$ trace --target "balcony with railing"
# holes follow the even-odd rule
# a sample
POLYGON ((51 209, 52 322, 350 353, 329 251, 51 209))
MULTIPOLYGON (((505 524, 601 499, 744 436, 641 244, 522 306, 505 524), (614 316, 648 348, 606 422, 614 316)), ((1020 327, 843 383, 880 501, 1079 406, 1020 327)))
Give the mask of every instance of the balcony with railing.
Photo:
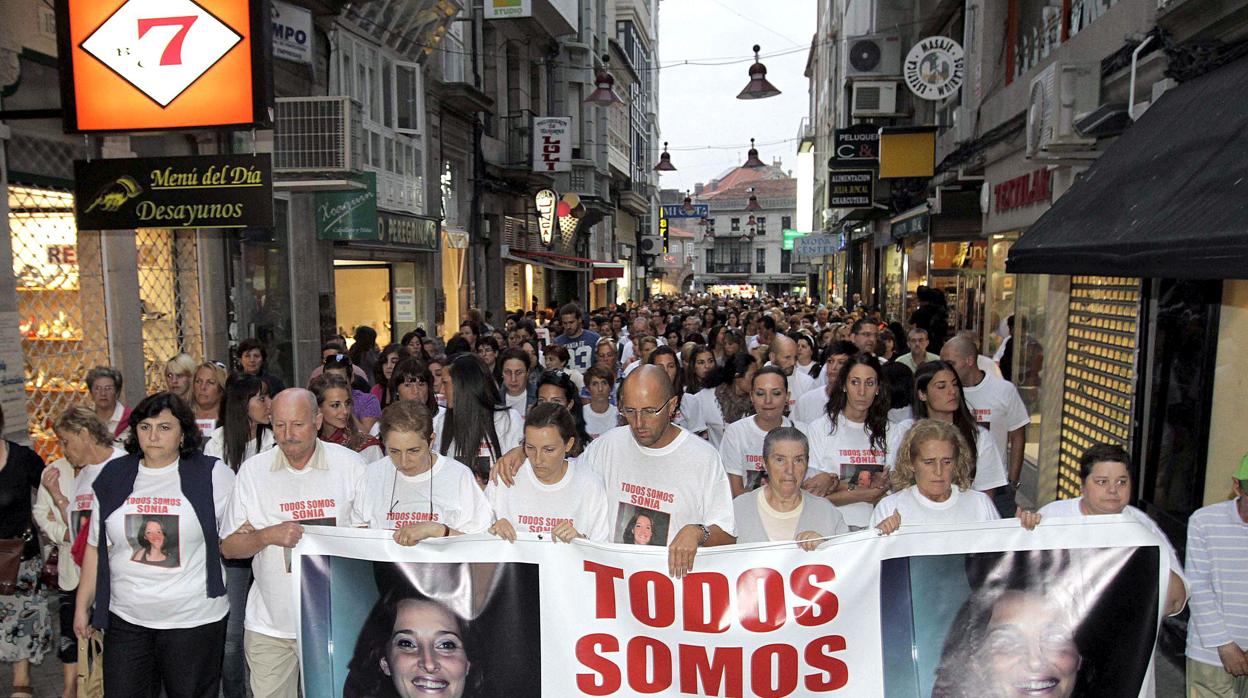
POLYGON ((436 49, 440 67, 434 74, 439 79, 440 85, 430 85, 445 105, 462 112, 471 113, 490 110, 493 106, 493 100, 475 84, 475 77, 471 71, 471 60, 474 49, 470 38, 464 36, 465 21, 452 22, 451 28, 443 38, 436 49))
POLYGON ((506 169, 527 171, 532 169, 532 126, 533 112, 529 110, 519 110, 506 115, 493 118, 482 141, 482 150, 487 163, 506 169))

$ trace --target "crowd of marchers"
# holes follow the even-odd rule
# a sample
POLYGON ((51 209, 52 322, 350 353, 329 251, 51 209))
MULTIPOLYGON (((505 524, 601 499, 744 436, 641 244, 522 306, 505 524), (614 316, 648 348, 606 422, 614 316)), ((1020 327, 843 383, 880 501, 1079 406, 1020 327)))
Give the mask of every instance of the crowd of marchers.
MULTIPOLYGON (((1187 679, 1207 696, 1244 695, 1248 663, 1248 545, 1248 458, 1232 483, 1234 498, 1198 511, 1189 523, 1186 567, 1151 518, 1133 506, 1130 455, 1118 444, 1092 444, 1079 461, 1082 495, 1031 511, 1016 504, 1030 416, 1013 383, 1008 325, 996 356, 984 356, 973 335, 951 333, 952 318, 939 291, 922 288, 917 309, 906 318, 887 318, 867 307, 831 308, 802 297, 729 298, 695 293, 586 311, 576 303, 493 318, 473 309, 445 343, 418 330, 383 348, 370 327, 328 341, 305 387, 288 388, 266 369, 265 345, 245 339, 226 364, 178 355, 166 364, 166 387, 128 408, 119 401, 124 376, 99 366, 85 376, 91 401, 58 415, 53 426, 63 457, 47 466, 32 450, 10 441, 0 445, 0 538, 25 541, 12 581, 0 574, 0 660, 14 664, 14 696, 30 697, 30 666, 53 650, 65 666, 65 696, 74 695, 79 643, 102 636, 104 691, 111 696, 274 696, 297 697, 300 677, 290 553, 309 524, 387 529, 401 545, 467 534, 489 534, 511 542, 521 533, 666 548, 670 575, 693 571, 701 547, 772 541, 814 551, 828 538, 871 527, 883 536, 913 524, 979 522, 1014 516, 1023 528, 1124 513, 1152 529, 1169 554, 1163 605, 1171 615, 1190 605, 1187 679), (48 579, 45 547, 59 552, 55 578, 48 579)), ((421 622, 462 626, 446 607, 427 612, 395 604, 393 648, 382 648, 376 667, 352 667, 349 695, 465 695, 468 649, 460 638, 406 627, 421 622), (405 652, 424 657, 417 680, 395 670, 405 652)))

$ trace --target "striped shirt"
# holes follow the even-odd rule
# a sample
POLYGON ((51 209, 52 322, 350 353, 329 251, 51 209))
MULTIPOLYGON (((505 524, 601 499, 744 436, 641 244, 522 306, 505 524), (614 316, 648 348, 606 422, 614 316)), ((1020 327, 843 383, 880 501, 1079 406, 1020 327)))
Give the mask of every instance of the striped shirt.
POLYGON ((1235 641, 1242 648, 1248 648, 1248 524, 1239 516, 1235 499, 1200 508, 1189 518, 1186 568, 1191 590, 1191 614, 1186 645, 1186 656, 1196 661, 1215 666, 1222 666, 1216 647, 1235 641))

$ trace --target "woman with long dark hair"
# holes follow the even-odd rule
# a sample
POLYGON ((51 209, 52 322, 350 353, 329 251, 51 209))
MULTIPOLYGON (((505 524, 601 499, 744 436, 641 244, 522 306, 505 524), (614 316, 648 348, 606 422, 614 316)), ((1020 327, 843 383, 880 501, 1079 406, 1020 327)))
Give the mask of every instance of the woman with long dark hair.
POLYGON ((401 344, 389 344, 380 353, 373 369, 373 375, 375 379, 375 383, 370 392, 379 402, 381 408, 383 409, 393 401, 389 389, 395 366, 401 361, 411 355, 407 347, 401 344))
POLYGON ((399 362, 392 372, 388 391, 391 404, 401 401, 413 401, 426 406, 432 415, 436 415, 445 409, 438 405, 434 388, 436 380, 427 364, 415 358, 407 358, 399 362))
POLYGON ((555 403, 567 408, 573 418, 576 429, 576 442, 569 452, 574 457, 580 455, 591 439, 587 432, 579 392, 568 376, 562 372, 546 371, 539 377, 536 403, 555 403))
MULTIPOLYGON (((204 455, 220 459, 236 473, 245 460, 276 445, 271 426, 271 403, 268 384, 257 375, 238 373, 227 378, 220 411, 221 426, 215 430, 204 448, 204 455)), ((247 596, 252 581, 251 558, 224 560, 226 588, 230 607, 225 638, 222 679, 223 695, 227 698, 243 698, 247 695, 243 641, 247 596)))
POLYGON ((366 325, 360 325, 355 329, 354 342, 348 352, 353 365, 361 367, 367 375, 370 383, 378 382, 374 370, 379 354, 377 343, 377 331, 366 325))
POLYGON ((506 452, 519 445, 523 436, 521 415, 506 407, 495 383, 480 358, 471 354, 464 354, 455 357, 447 367, 443 387, 447 403, 446 411, 438 414, 434 421, 435 452, 448 455, 470 467, 483 486, 488 477, 491 465, 506 452))
POLYGON ((741 352, 729 358, 719 372, 713 374, 707 386, 695 396, 696 406, 690 413, 696 420, 689 424, 689 429, 706 437, 714 448, 719 449, 726 426, 753 413, 750 397, 752 377, 757 368, 757 362, 752 355, 741 352))
POLYGON ((921 364, 915 373, 915 393, 912 407, 915 419, 932 419, 953 424, 965 439, 971 456, 972 470, 972 489, 991 494, 994 489, 1007 485, 1008 480, 1003 459, 988 431, 977 424, 966 402, 955 368, 950 362, 939 360, 921 364))
POLYGON ((841 368, 835 388, 830 393, 824 413, 810 423, 808 434, 812 449, 821 454, 820 462, 811 464, 835 480, 835 486, 828 498, 836 505, 842 506, 862 503, 873 507, 888 491, 888 472, 895 461, 897 448, 910 423, 893 424, 887 419, 890 406, 889 392, 878 360, 869 355, 859 354, 848 359, 841 368))

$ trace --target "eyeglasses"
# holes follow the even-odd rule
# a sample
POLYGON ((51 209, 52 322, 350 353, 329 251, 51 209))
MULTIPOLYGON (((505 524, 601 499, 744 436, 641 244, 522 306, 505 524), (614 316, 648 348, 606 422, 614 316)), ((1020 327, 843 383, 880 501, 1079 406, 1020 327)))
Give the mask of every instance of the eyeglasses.
POLYGON ((619 414, 627 421, 631 421, 640 415, 648 419, 653 418, 668 407, 674 398, 674 396, 657 407, 635 408, 629 408, 623 407, 619 408, 619 414))

